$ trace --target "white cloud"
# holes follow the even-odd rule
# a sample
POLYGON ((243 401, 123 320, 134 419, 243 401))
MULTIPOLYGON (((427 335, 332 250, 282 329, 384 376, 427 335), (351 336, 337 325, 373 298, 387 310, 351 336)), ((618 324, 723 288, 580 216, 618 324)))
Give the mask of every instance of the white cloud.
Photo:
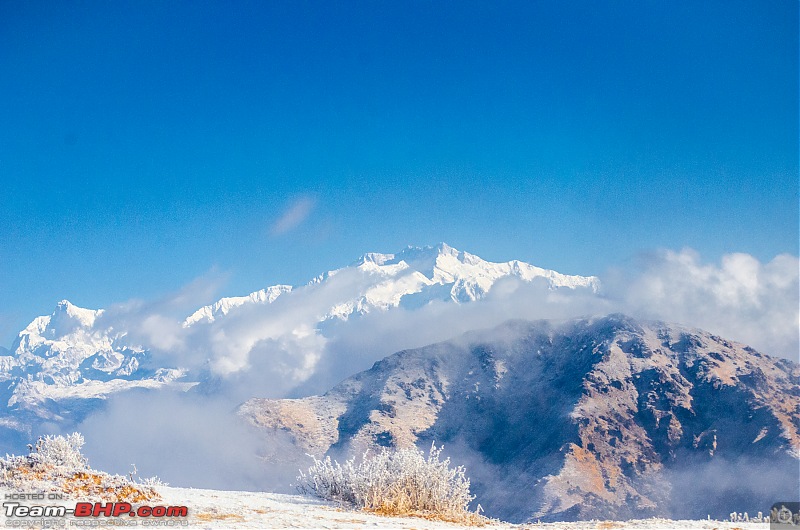
POLYGON ((191 392, 186 394, 162 391, 153 393, 133 392, 112 396, 102 410, 88 418, 78 427, 87 439, 86 452, 93 467, 124 475, 131 471, 131 464, 135 463, 141 478, 156 475, 171 485, 227 489, 291 491, 291 484, 300 465, 287 459, 291 448, 288 441, 278 437, 268 439, 233 415, 236 404, 219 395, 207 396, 191 392), (265 459, 271 464, 267 470, 265 459))
POLYGON ((603 292, 599 296, 585 289, 551 291, 543 282, 526 283, 512 277, 496 283, 483 301, 459 305, 439 301, 412 311, 401 307, 354 317, 345 322, 330 318, 320 328, 319 323, 335 305, 351 299, 374 280, 358 269, 344 269, 321 283, 301 287, 269 304, 241 305, 210 324, 198 324, 185 328, 180 325, 185 315, 172 310, 175 300, 185 296, 184 291, 151 304, 137 303, 113 308, 100 323, 105 326, 110 318, 129 329, 129 339, 154 348, 164 361, 196 370, 208 369, 222 380, 235 381, 241 394, 280 396, 301 383, 318 392, 393 352, 449 339, 471 330, 490 328, 510 319, 557 319, 622 312, 635 317, 661 320, 697 327, 750 345, 768 354, 797 359, 799 315, 798 300, 798 258, 782 254, 766 264, 747 254, 736 253, 723 256, 719 264, 705 263, 693 249, 679 251, 663 250, 643 255, 634 270, 614 270, 602 276, 603 292))
POLYGON ((270 232, 272 236, 280 236, 293 230, 302 224, 310 215, 316 205, 316 200, 310 197, 300 197, 291 204, 281 216, 280 218, 275 221, 271 227, 270 232))
POLYGON ((623 274, 612 274, 605 280, 608 293, 620 309, 636 316, 662 319, 708 330, 724 337, 746 343, 768 354, 797 359, 799 347, 800 311, 798 298, 800 261, 796 257, 783 253, 765 264, 749 254, 735 253, 724 255, 719 264, 704 263, 697 252, 690 249, 678 251, 664 250, 645 256, 637 270, 623 274))
POLYGON ((141 346, 154 349, 164 363, 185 366, 188 334, 181 324, 186 315, 198 307, 213 301, 219 289, 227 279, 227 275, 213 269, 180 289, 152 301, 134 300, 113 305, 105 310, 96 320, 94 326, 101 331, 109 330, 126 333, 120 340, 131 346, 141 346))

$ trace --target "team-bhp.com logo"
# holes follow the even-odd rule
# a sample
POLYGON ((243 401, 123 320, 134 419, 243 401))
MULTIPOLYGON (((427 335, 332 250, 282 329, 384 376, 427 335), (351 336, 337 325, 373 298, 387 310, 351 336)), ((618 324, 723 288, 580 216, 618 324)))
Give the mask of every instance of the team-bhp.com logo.
POLYGON ((73 508, 60 503, 45 504, 45 501, 62 501, 64 496, 54 493, 6 493, 2 504, 6 527, 29 528, 36 527, 47 528, 69 526, 187 526, 188 508, 184 506, 159 506, 136 505, 126 502, 77 502, 73 508))

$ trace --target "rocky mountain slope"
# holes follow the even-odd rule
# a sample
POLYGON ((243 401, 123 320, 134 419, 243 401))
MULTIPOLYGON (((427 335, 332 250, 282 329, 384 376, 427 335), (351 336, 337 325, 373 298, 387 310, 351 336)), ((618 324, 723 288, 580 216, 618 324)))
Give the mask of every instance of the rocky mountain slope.
POLYGON ((800 450, 800 368, 796 363, 766 356, 750 348, 698 330, 656 322, 639 322, 621 315, 559 323, 514 321, 488 332, 472 333, 455 340, 395 354, 341 383, 324 395, 292 400, 250 399, 238 412, 268 433, 290 433, 299 450, 321 455, 380 446, 444 443, 457 463, 466 464, 479 500, 489 515, 512 521, 666 516, 685 518, 723 517, 734 510, 755 512, 766 509, 779 497, 791 498, 797 491, 800 450))

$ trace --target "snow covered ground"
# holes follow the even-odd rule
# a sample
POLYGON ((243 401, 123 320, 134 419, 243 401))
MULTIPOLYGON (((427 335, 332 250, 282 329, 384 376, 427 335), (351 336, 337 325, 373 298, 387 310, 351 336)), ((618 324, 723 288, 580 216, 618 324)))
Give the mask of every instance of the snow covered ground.
MULTIPOLYGON (((81 451, 84 441, 79 433, 66 436, 48 436, 40 438, 27 456, 7 456, 0 459, 0 528, 157 527, 204 529, 251 528, 264 529, 380 529, 439 530, 465 528, 461 525, 420 517, 391 517, 354 509, 308 496, 259 492, 227 491, 170 487, 155 479, 137 480, 90 469, 81 451)), ((488 519, 482 527, 489 530, 558 529, 571 530, 620 529, 655 530, 678 529, 735 530, 768 530, 768 523, 737 523, 714 521, 672 521, 661 519, 622 522, 606 521, 517 525, 488 519)), ((398 460, 396 456, 408 454, 399 450, 391 464, 401 463, 400 470, 414 469, 414 459, 408 456, 398 460)), ((447 468, 447 462, 439 462, 433 447, 424 465, 447 468)), ((437 475, 428 470, 427 478, 416 480, 438 491, 437 475)), ((358 478, 345 474, 337 480, 353 481, 369 475, 370 471, 357 468, 358 478)), ((323 483, 330 483, 331 478, 320 472, 323 483)), ((387 463, 381 459, 379 467, 385 468, 387 463)), ((390 476, 397 471, 389 467, 390 476)))
MULTIPOLYGON (((256 492, 224 491, 157 486, 162 499, 145 502, 146 506, 187 506, 189 517, 126 517, 124 513, 121 517, 6 517, 0 510, 0 528, 70 528, 83 527, 98 528, 139 527, 185 528, 194 530, 217 529, 306 529, 323 530, 327 529, 450 530, 467 527, 457 524, 417 517, 388 517, 342 507, 335 504, 304 496, 256 492)), ((612 521, 589 521, 573 523, 537 523, 518 525, 497 521, 488 521, 482 528, 489 530, 763 530, 769 530, 769 523, 738 523, 715 521, 672 521, 664 519, 648 519, 622 522, 612 521)), ((55 504, 70 508, 75 507, 75 501, 7 501, 3 503, 16 502, 24 505, 41 504, 55 504)))
MULTIPOLYGON (((344 509, 334 504, 302 496, 262 493, 221 491, 167 487, 158 487, 165 505, 186 505, 189 509, 189 528, 228 529, 240 528, 281 529, 297 528, 308 529, 393 529, 438 530, 464 528, 456 524, 411 517, 385 517, 359 511, 344 509)), ((705 529, 730 530, 765 530, 769 528, 768 523, 737 523, 714 521, 673 521, 662 519, 650 519, 626 522, 596 521, 573 523, 560 523, 516 525, 500 522, 492 522, 483 528, 494 530, 510 529, 575 530, 629 530, 705 529)))

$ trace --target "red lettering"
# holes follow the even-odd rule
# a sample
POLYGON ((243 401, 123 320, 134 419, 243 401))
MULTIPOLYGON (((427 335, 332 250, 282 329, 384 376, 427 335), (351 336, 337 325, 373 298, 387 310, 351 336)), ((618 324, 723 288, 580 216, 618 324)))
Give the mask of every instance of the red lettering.
POLYGON ((188 517, 188 508, 185 506, 172 506, 167 509, 167 517, 188 517))

